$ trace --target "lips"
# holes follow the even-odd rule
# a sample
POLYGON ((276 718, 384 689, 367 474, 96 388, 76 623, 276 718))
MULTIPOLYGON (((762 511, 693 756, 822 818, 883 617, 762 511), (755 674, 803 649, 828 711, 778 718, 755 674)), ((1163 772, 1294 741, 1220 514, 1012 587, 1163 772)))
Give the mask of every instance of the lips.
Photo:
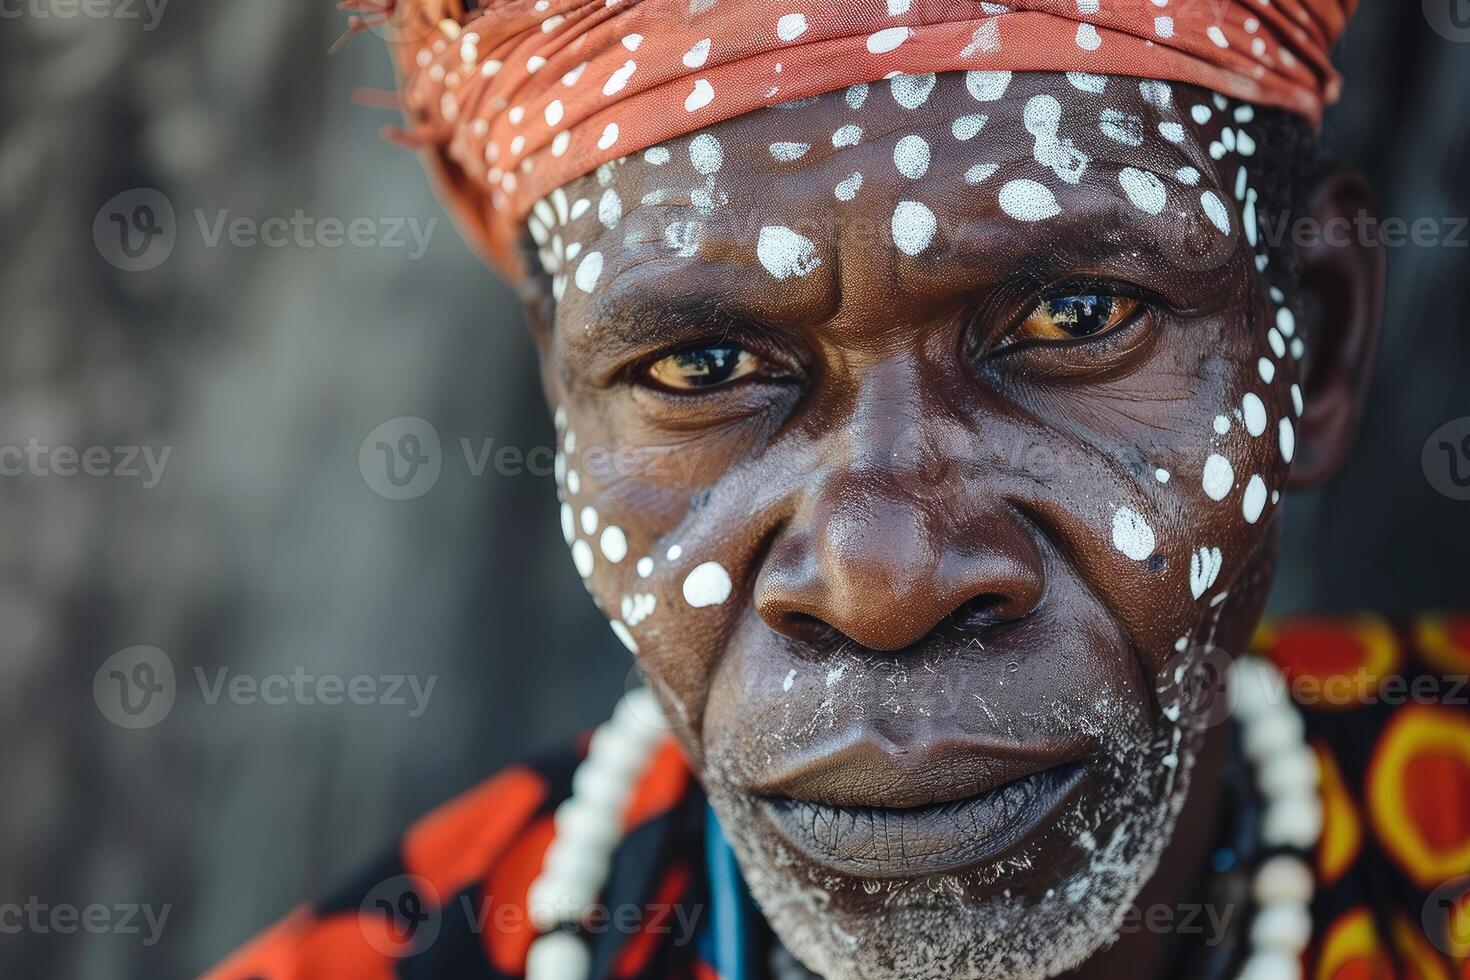
POLYGON ((864 732, 834 752, 809 757, 768 783, 758 795, 769 820, 788 842, 812 861, 842 875, 867 880, 902 879, 952 872, 997 860, 1048 826, 1087 781, 1088 765, 1074 753, 1058 749, 1021 750, 980 745, 966 738, 948 739, 909 749, 864 732))

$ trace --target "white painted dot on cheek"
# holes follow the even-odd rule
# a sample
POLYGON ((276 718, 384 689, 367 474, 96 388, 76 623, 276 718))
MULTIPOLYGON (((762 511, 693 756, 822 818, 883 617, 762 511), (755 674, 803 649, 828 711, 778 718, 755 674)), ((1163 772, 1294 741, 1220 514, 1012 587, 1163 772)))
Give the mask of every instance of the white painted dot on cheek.
POLYGON ((732 588, 731 578, 725 568, 717 562, 705 562, 692 570, 684 580, 682 590, 686 603, 695 608, 702 608, 722 604, 729 598, 732 588))
POLYGON ((644 154, 644 160, 654 166, 662 166, 668 163, 671 158, 671 153, 666 147, 656 146, 646 150, 644 154))
POLYGON ((908 135, 900 139, 895 146, 893 157, 895 167, 905 176, 911 179, 919 179, 928 172, 931 154, 929 143, 918 135, 908 135))
POLYGON ((599 522, 599 518, 595 509, 591 506, 584 506, 580 514, 580 522, 583 533, 589 536, 596 532, 599 522))
POLYGON ((1304 401, 1302 391, 1299 384, 1293 383, 1290 390, 1294 411, 1298 419, 1304 413, 1304 401))
POLYGON ((605 558, 610 562, 614 564, 620 563, 626 555, 628 550, 626 535, 619 526, 609 525, 603 529, 599 542, 601 550, 605 558))
POLYGON ((925 250, 931 243, 937 230, 937 219, 933 211, 920 202, 908 201, 901 201, 895 209, 891 223, 891 231, 895 245, 907 255, 916 256, 925 250))
POLYGON ((694 87, 685 99, 684 106, 687 112, 695 112, 706 107, 712 103, 715 97, 715 92, 710 82, 705 79, 700 79, 695 82, 694 87))
POLYGON ((1209 220, 1213 223, 1222 234, 1230 234, 1231 224, 1228 212, 1225 206, 1214 192, 1206 190, 1201 197, 1201 203, 1209 220))
POLYGON ((1158 129, 1162 137, 1169 142, 1177 144, 1183 143, 1187 134, 1181 124, 1170 122, 1159 123, 1158 129))
POLYGON ((1267 499, 1267 489, 1265 483, 1259 475, 1253 475, 1247 485, 1242 504, 1243 515, 1248 523, 1254 524, 1258 521, 1264 509, 1267 499))
POLYGON ((778 281, 794 277, 803 277, 821 265, 821 259, 816 253, 814 243, 794 230, 783 226, 765 226, 760 231, 757 246, 757 257, 766 270, 778 281))
POLYGON ((572 555, 575 566, 580 576, 585 579, 592 574, 594 563, 594 556, 591 548, 585 540, 579 539, 572 544, 572 555))
POLYGON ((846 88, 844 98, 849 108, 856 110, 862 108, 866 101, 869 91, 869 83, 858 83, 846 88))
POLYGON ((1270 346, 1278 358, 1283 357, 1286 352, 1286 347, 1285 342, 1278 330, 1273 327, 1267 331, 1267 338, 1270 346))
POLYGON ((579 494, 581 487, 581 480, 579 472, 575 470, 569 470, 567 476, 567 487, 569 492, 574 495, 579 494))
POLYGON ((1223 436, 1229 433, 1231 426, 1229 418, 1224 415, 1217 415, 1214 419, 1213 426, 1216 433, 1223 436))
POLYGON ((637 574, 642 578, 648 578, 652 574, 654 567, 654 563, 651 557, 645 557, 639 559, 636 565, 637 574))
POLYGON ((1107 84, 1107 76, 1073 71, 1066 74, 1067 80, 1075 89, 1092 94, 1101 94, 1105 91, 1107 84))
POLYGON ((639 649, 637 644, 627 627, 621 622, 617 620, 611 620, 610 625, 613 632, 629 651, 636 654, 639 649))
POLYGON ((666 553, 666 560, 671 562, 679 560, 682 556, 683 550, 680 545, 674 545, 669 548, 666 553))
POLYGON ((587 254, 582 260, 575 273, 575 281, 578 288, 587 293, 591 293, 595 287, 603 270, 603 256, 601 252, 595 251, 587 254))
POLYGON ((863 177, 861 173, 855 171, 837 185, 834 191, 835 196, 841 201, 851 201, 860 189, 863 182, 863 177))
POLYGON ((1129 199, 1137 208, 1151 215, 1158 215, 1162 213, 1167 203, 1167 190, 1163 182, 1155 175, 1132 167, 1122 169, 1119 175, 1119 181, 1129 199))
POLYGON ((780 162, 791 162, 802 158, 811 149, 810 144, 798 142, 776 142, 769 145, 769 152, 772 158, 780 162))
POLYGON ((1242 406, 1245 425, 1251 437, 1258 437, 1263 434, 1267 426, 1267 414, 1263 403, 1260 398, 1253 393, 1248 393, 1243 397, 1242 406))
POLYGON ((792 689, 797 672, 795 669, 790 669, 783 682, 783 691, 788 692, 792 689))
POLYGON ((682 60, 685 66, 691 69, 697 69, 703 66, 709 55, 712 39, 704 38, 694 44, 684 56, 682 60))
POLYGON ((1289 308, 1283 307, 1278 310, 1276 320, 1278 330, 1286 337, 1290 337, 1294 334, 1296 327, 1295 318, 1293 313, 1289 308))
POLYGON ((862 127, 852 124, 847 124, 835 131, 832 137, 832 145, 837 148, 855 145, 861 140, 863 133, 862 127))
POLYGON ((1173 37, 1175 29, 1174 19, 1170 16, 1166 15, 1160 15, 1155 18, 1154 23, 1155 32, 1160 38, 1167 39, 1173 37))
POLYGON ((1274 379, 1276 371, 1275 364, 1269 358, 1261 357, 1258 361, 1258 371, 1263 381, 1268 384, 1272 383, 1274 379))
POLYGON ((1234 471, 1228 460, 1217 454, 1212 454, 1206 461, 1203 472, 1202 485, 1205 492, 1212 500, 1221 501, 1228 495, 1234 484, 1234 471))
POLYGON ((1019 221, 1034 222, 1045 220, 1060 215, 1061 209, 1053 193, 1045 186, 1029 179, 1017 179, 1006 183, 999 193, 999 202, 1006 214, 1019 221))
POLYGON ((998 164, 977 164, 969 168, 964 176, 965 182, 972 186, 981 184, 1000 169, 998 164))
POLYGON ((1102 45, 1102 39, 1097 29, 1094 25, 1086 23, 1079 23, 1076 34, 1076 43, 1079 48, 1088 51, 1096 51, 1102 45))
POLYGON ((1198 185, 1201 178, 1201 174, 1197 169, 1187 166, 1177 170, 1175 176, 1177 181, 1183 185, 1192 187, 1198 185))
POLYGON ((1161 468, 1155 470, 1155 479, 1162 484, 1167 484, 1171 478, 1171 474, 1168 470, 1161 468))
POLYGON ((1295 436, 1294 427, 1290 419, 1282 418, 1279 423, 1279 445, 1282 456, 1285 462, 1290 463, 1294 459, 1295 443, 1295 436))
POLYGON ((598 149, 603 150, 609 149, 616 141, 619 135, 620 129, 617 123, 609 123, 604 130, 597 142, 598 149))
POLYGON ((1144 561, 1152 555, 1157 544, 1153 530, 1138 513, 1127 507, 1121 507, 1115 512, 1112 530, 1113 543, 1118 550, 1135 561, 1144 561))
POLYGON ((562 533, 567 544, 571 545, 576 535, 574 511, 569 504, 563 503, 560 510, 562 533))

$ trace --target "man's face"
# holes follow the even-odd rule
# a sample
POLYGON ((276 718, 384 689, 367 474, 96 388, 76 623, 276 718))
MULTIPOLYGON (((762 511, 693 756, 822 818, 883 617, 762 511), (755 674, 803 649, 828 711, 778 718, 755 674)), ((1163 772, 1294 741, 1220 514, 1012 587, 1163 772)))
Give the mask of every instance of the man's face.
POLYGON ((1250 109, 1189 87, 1083 75, 961 73, 892 79, 736 119, 602 168, 543 201, 530 223, 558 299, 542 357, 562 441, 563 530, 589 590, 648 675, 728 831, 757 900, 791 951, 826 977, 1040 977, 1077 964, 1099 945, 1155 868, 1187 791, 1196 744, 1170 681, 1203 644, 1240 650, 1258 616, 1269 580, 1279 501, 1294 450, 1301 337, 1252 236, 1261 163, 1250 109))

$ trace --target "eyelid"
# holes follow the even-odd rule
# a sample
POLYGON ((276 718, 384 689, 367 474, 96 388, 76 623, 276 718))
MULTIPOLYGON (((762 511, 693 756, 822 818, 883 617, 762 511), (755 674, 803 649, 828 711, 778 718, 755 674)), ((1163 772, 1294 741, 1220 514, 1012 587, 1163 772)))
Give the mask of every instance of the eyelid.
MULTIPOLYGON (((633 360, 621 373, 625 382, 642 386, 647 373, 654 364, 681 353, 725 346, 739 346, 788 375, 799 378, 807 373, 806 359, 798 355, 794 346, 769 329, 752 324, 748 325, 733 325, 718 332, 712 332, 702 337, 695 335, 692 339, 662 346, 633 360)), ((758 380, 775 381, 790 380, 782 377, 767 376, 758 380)))

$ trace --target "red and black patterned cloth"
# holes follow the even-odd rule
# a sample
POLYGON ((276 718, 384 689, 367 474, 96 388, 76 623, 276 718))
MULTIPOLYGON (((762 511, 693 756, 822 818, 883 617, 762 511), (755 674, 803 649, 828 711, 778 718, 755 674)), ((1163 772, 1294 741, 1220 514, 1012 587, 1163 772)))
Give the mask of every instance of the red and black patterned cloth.
MULTIPOLYGON (((1470 980, 1470 816, 1470 616, 1427 616, 1405 621, 1360 617, 1281 619, 1261 627, 1255 646, 1283 669, 1306 720, 1309 739, 1321 762, 1325 825, 1315 860, 1314 932, 1303 966, 1307 980, 1470 980)), ((520 978, 535 931, 526 916, 527 894, 553 838, 553 812, 570 794, 571 774, 585 749, 585 740, 566 758, 508 769, 414 823, 388 854, 318 903, 299 909, 207 975, 210 980, 351 980, 520 978)), ((719 980, 690 937, 709 896, 704 871, 705 802, 676 745, 665 743, 637 788, 601 903, 609 918, 588 928, 596 977, 719 980)))

